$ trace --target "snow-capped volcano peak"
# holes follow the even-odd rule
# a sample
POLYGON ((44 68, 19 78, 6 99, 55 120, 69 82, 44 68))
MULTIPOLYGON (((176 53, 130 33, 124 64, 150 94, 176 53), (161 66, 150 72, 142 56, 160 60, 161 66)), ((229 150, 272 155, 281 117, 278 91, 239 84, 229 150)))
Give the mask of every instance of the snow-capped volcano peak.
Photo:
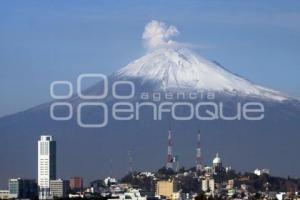
POLYGON ((187 91, 192 90, 202 90, 219 92, 234 95, 250 96, 272 100, 282 101, 288 99, 288 97, 276 91, 259 86, 239 76, 234 74, 215 62, 213 62, 199 56, 195 53, 186 48, 184 44, 171 40, 171 37, 178 35, 180 33, 175 26, 168 26, 164 23, 153 20, 145 26, 145 30, 143 36, 144 43, 148 50, 148 53, 142 57, 132 62, 114 74, 117 78, 134 79, 139 79, 143 85, 143 83, 150 83, 154 90, 183 90, 187 91))
POLYGON ((193 90, 204 90, 229 93, 233 95, 253 96, 254 97, 264 98, 281 101, 288 98, 279 92, 256 85, 241 77, 232 73, 216 63, 203 58, 188 49, 173 46, 165 46, 152 51, 148 53, 144 56, 132 62, 118 71, 115 75, 119 77, 128 78, 137 78, 144 82, 149 82, 154 83, 155 89, 162 90, 176 89, 193 90))

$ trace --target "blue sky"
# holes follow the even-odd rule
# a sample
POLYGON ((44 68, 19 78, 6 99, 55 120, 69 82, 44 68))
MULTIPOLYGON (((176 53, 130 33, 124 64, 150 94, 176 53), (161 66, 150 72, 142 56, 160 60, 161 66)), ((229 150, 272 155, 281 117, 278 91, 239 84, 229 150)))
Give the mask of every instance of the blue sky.
POLYGON ((74 82, 80 73, 99 73, 110 74, 145 53, 141 38, 145 25, 153 19, 176 26, 181 33, 176 40, 204 47, 195 50, 205 57, 217 61, 233 72, 239 74, 256 83, 296 96, 300 97, 300 1, 295 0, 277 1, 254 0, 250 1, 232 0, 217 1, 213 0, 201 1, 135 1, 67 1, 56 0, 52 1, 0 1, 0 89, 1 95, 0 116, 16 112, 44 102, 50 100, 49 89, 50 83, 55 80, 69 80, 74 82))

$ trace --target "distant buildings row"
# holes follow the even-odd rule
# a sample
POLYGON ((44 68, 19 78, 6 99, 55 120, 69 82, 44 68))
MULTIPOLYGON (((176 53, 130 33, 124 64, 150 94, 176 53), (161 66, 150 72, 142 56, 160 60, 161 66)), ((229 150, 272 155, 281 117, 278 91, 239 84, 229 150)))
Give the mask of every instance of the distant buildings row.
MULTIPOLYGON (((229 179, 228 181, 224 182, 223 176, 232 171, 231 167, 224 167, 221 159, 218 152, 215 157, 212 161, 212 166, 206 166, 199 168, 195 168, 198 173, 193 175, 194 178, 198 179, 201 187, 201 191, 203 192, 206 197, 212 196, 213 197, 221 197, 222 195, 226 198, 231 198, 235 195, 242 192, 245 196, 249 194, 248 189, 248 185, 244 184, 241 184, 239 189, 237 189, 237 185, 235 179, 229 179)), ((157 197, 161 197, 168 200, 174 200, 183 199, 182 196, 181 190, 179 186, 180 178, 179 180, 178 176, 188 176, 190 174, 185 172, 181 175, 179 171, 175 176, 172 177, 167 180, 157 180, 155 187, 155 194, 157 197)), ((271 170, 265 169, 256 169, 253 173, 258 176, 265 174, 269 175, 271 170)), ((196 196, 187 198, 188 199, 192 199, 196 196)))
POLYGON ((14 179, 9 179, 8 184, 8 190, 0 190, 0 199, 18 199, 30 198, 32 199, 37 197, 40 199, 51 199, 55 197, 60 198, 67 197, 70 192, 76 193, 77 192, 83 192, 83 179, 80 177, 74 177, 69 180, 57 179, 56 174, 56 143, 50 135, 42 135, 38 143, 38 181, 18 178, 14 179))
MULTIPOLYGON (((39 196, 39 189, 38 185, 35 180, 27 179, 16 178, 12 179, 8 179, 8 190, 0 190, 0 199, 33 199, 39 196)), ((78 193, 83 192, 83 179, 80 177, 73 177, 69 179, 71 180, 64 180, 60 179, 52 180, 49 181, 49 189, 51 197, 59 198, 68 197, 69 193, 78 193)))
MULTIPOLYGON (((68 198, 72 194, 81 196, 84 192, 93 194, 94 193, 100 193, 105 196, 99 189, 103 183, 100 181, 95 181, 91 183, 91 187, 84 191, 83 184, 83 179, 80 177, 74 177, 69 180, 58 179, 56 175, 56 143, 50 135, 42 135, 38 142, 38 181, 18 178, 8 180, 8 190, 0 190, 0 199, 31 199, 38 198, 43 200, 57 198, 68 198)), ((223 167, 221 159, 217 153, 216 156, 213 160, 211 166, 203 166, 201 161, 202 161, 200 138, 200 133, 198 133, 196 155, 196 174, 192 177, 200 181, 201 189, 208 196, 213 196, 220 193, 220 189, 222 189, 220 180, 216 180, 216 175, 226 173, 231 170, 231 167, 223 167)), ((175 179, 166 180, 156 179, 153 173, 143 175, 148 177, 151 176, 156 183, 155 188, 155 195, 159 197, 163 197, 167 199, 180 199, 181 194, 177 183, 175 179)), ((126 191, 128 196, 132 195, 138 197, 137 199, 143 200, 138 191, 123 185, 117 184, 117 180, 113 178, 108 178, 104 180, 104 184, 109 187, 112 185, 109 192, 112 194, 117 193, 119 197, 126 191)), ((173 163, 178 160, 172 153, 172 137, 170 129, 168 135, 168 145, 166 169, 173 169, 173 163)), ((265 169, 256 169, 254 173, 259 176, 263 174, 270 174, 269 170, 265 169)), ((230 192, 234 187, 234 181, 229 180, 226 187, 230 192)))

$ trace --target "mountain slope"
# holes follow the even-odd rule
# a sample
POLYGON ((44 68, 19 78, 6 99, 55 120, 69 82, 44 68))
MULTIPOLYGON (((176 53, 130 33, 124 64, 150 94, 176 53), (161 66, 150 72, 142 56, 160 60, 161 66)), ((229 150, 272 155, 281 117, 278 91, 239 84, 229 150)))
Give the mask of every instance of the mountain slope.
POLYGON ((214 62, 212 62, 201 57, 189 50, 184 48, 177 48, 172 46, 157 49, 134 61, 115 73, 116 79, 125 78, 139 78, 143 83, 148 82, 154 83, 154 89, 159 90, 181 89, 184 90, 203 90, 228 93, 234 95, 247 95, 255 97, 264 98, 271 100, 283 101, 288 99, 288 97, 279 92, 256 85, 241 77, 230 72, 221 66, 214 62))

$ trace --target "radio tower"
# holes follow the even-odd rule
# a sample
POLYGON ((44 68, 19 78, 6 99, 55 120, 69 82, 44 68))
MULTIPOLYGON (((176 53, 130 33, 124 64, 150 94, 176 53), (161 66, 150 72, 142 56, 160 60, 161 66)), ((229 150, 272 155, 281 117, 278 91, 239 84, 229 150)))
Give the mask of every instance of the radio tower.
POLYGON ((201 157, 201 150, 200 135, 200 131, 199 129, 197 137, 197 141, 196 156, 196 169, 197 171, 201 171, 202 170, 201 157))
POLYGON ((128 171, 131 175, 133 172, 133 161, 132 152, 130 149, 128 152, 128 164, 129 166, 128 171))
POLYGON ((172 169, 173 167, 173 163, 172 148, 172 138, 171 131, 169 128, 168 135, 168 146, 167 155, 167 159, 166 168, 168 169, 172 169))

